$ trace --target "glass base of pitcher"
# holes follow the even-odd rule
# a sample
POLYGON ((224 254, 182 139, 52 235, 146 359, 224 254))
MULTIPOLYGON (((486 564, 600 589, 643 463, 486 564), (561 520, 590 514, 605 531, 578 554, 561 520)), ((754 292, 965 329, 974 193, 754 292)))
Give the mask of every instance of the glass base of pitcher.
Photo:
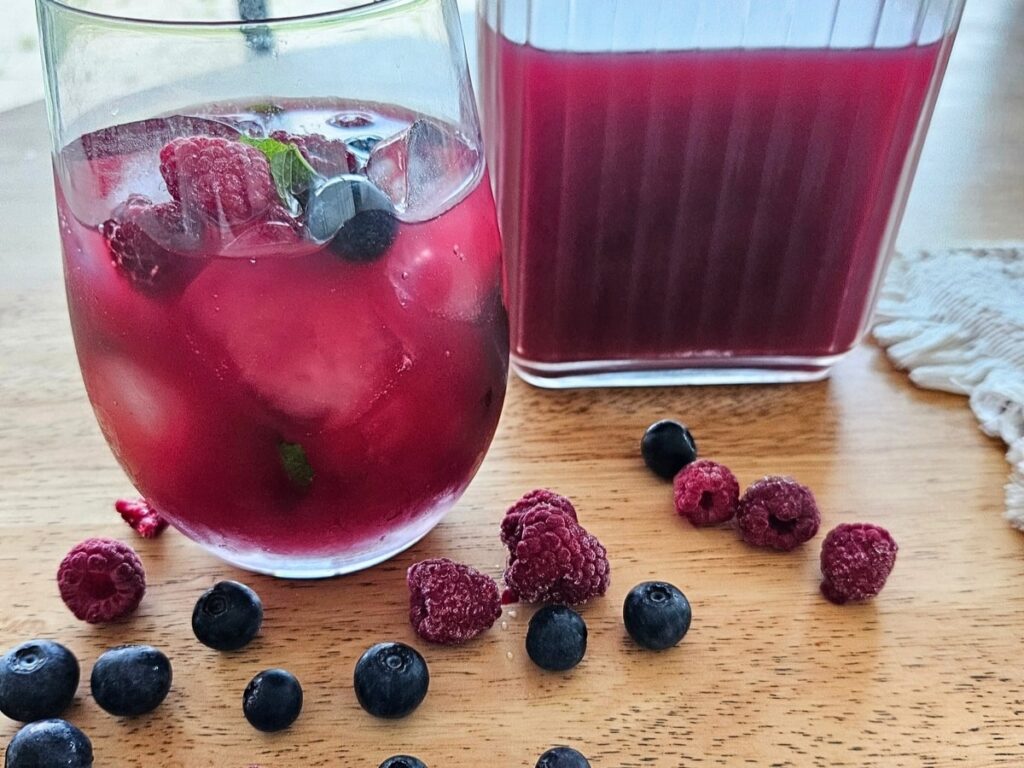
POLYGON ((681 386, 793 383, 818 381, 828 377, 833 366, 846 353, 828 356, 812 357, 727 357, 666 360, 614 360, 555 363, 539 363, 512 354, 512 367, 518 376, 533 386, 552 389, 603 387, 681 386))

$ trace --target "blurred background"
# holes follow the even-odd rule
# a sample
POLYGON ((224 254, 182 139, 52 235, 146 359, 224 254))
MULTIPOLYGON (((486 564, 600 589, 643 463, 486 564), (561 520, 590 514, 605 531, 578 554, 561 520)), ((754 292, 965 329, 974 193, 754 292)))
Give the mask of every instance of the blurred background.
MULTIPOLYGON (((35 0, 3 0, 4 19, 0 27, 0 112, 42 99, 43 91, 40 57, 37 42, 35 0)), ((199 11, 212 4, 214 0, 174 0, 174 5, 183 16, 189 16, 192 10, 199 11)), ((124 7, 126 14, 131 8, 148 7, 157 0, 121 0, 110 5, 124 7)), ((476 0, 458 0, 465 24, 471 24, 476 0)), ((475 60, 475 48, 469 51, 471 62, 475 60)), ((467 35, 467 42, 471 44, 473 35, 467 35)), ((273 0, 267 0, 272 8, 273 0)), ((469 25, 466 32, 472 32, 469 25)))
POLYGON ((42 97, 42 80, 40 59, 37 42, 34 0, 8 0, 9 8, 4 24, 0 24, 0 111, 29 103, 42 97))

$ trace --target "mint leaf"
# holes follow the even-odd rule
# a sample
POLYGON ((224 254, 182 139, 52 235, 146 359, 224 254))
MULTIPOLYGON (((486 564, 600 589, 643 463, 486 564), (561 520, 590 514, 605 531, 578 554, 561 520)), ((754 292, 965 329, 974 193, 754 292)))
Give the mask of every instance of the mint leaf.
POLYGON ((284 108, 276 104, 269 102, 264 102, 251 105, 246 109, 250 112, 266 116, 275 116, 285 112, 284 108))
POLYGON ((292 213, 298 212, 299 204, 296 196, 306 192, 318 175, 299 150, 297 146, 271 138, 255 138, 240 134, 239 140, 257 149, 267 157, 275 187, 282 202, 292 213))
POLYGON ((305 490, 311 486, 314 479, 314 473, 304 449, 300 444, 281 441, 278 447, 278 451, 282 466, 290 482, 300 489, 305 490))

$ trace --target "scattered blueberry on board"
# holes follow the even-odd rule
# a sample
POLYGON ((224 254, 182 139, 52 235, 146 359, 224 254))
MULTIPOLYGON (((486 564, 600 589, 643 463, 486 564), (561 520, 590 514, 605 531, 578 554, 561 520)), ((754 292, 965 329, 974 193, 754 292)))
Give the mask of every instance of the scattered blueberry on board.
POLYGON ((292 673, 282 669, 270 669, 258 673, 248 684, 243 695, 243 712, 250 725, 263 732, 277 732, 290 727, 300 715, 303 703, 303 693, 300 683, 292 673))
POLYGON ((428 768, 426 764, 421 760, 415 757, 404 755, 399 755, 388 758, 380 764, 379 768, 428 768))
POLYGON ((80 680, 80 670, 78 661, 72 652, 64 646, 48 640, 32 640, 9 650, 0 661, 0 712, 14 720, 28 722, 57 717, 69 706, 73 699, 80 680))
POLYGON ((684 467, 697 459, 697 447, 693 437, 687 428, 680 423, 670 420, 662 420, 651 425, 646 431, 641 441, 641 452, 646 465, 656 474, 666 479, 671 479, 684 467))
POLYGON ((7 748, 5 759, 5 768, 93 768, 93 754, 91 741, 81 730, 64 720, 58 719, 45 719, 28 724, 16 733, 7 748))
POLYGON ((91 688, 93 697, 99 706, 107 712, 118 717, 134 717, 154 711, 165 699, 170 689, 172 680, 172 670, 169 658, 159 650, 149 645, 126 645, 109 650, 100 656, 93 668, 91 676, 91 688))
POLYGON ((691 624, 692 612, 689 601, 678 588, 666 582, 651 581, 639 584, 630 591, 624 602, 623 617, 626 629, 636 643, 649 650, 664 650, 678 644, 687 633, 691 624))
POLYGON ((562 746, 553 748, 542 754, 537 763, 535 768, 590 768, 590 764, 586 757, 577 750, 567 747, 562 746))
POLYGON ((375 645, 366 651, 357 662, 354 673, 354 685, 357 698, 364 710, 377 717, 391 719, 402 718, 413 712, 425 698, 429 685, 429 672, 425 660, 419 652, 404 643, 390 642, 375 645))
POLYGON ((526 649, 531 660, 538 666, 547 671, 566 671, 575 667, 581 662, 586 652, 588 631, 585 621, 577 612, 566 606, 555 605, 542 608, 535 613, 529 624, 526 641, 526 649))
POLYGON ((195 606, 192 617, 192 628, 197 639, 205 645, 219 651, 233 651, 243 648, 258 634, 263 621, 263 609, 261 600, 251 588, 235 581, 222 581, 215 585, 201 596, 195 606))

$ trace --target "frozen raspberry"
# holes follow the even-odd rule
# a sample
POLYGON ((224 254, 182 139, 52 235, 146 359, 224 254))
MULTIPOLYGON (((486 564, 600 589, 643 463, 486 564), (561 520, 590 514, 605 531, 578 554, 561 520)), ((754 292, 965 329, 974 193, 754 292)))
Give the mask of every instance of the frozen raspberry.
POLYGON ((166 287, 190 271, 192 266, 182 254, 196 249, 199 243, 197 228, 186 219, 178 202, 153 204, 149 199, 138 195, 133 195, 114 212, 114 216, 103 224, 103 233, 109 245, 113 262, 117 268, 138 286, 148 289, 166 287))
POLYGON ((578 520, 577 513, 573 504, 568 498, 557 493, 546 489, 537 489, 527 493, 507 510, 501 524, 501 540, 507 546, 519 538, 522 518, 525 513, 542 504, 549 506, 564 513, 574 521, 578 520))
POLYGON ((94 624, 109 622, 129 615, 137 608, 145 592, 145 574, 142 564, 134 550, 124 543, 112 539, 92 538, 80 542, 65 556, 58 570, 58 585, 63 601, 78 619, 94 624))
POLYGON ((684 467, 674 478, 674 491, 675 507, 678 514, 688 519, 692 525, 700 527, 717 525, 734 518, 739 500, 739 484, 732 472, 722 464, 707 460, 698 460, 684 467))
POLYGON ((813 495, 809 489, 790 478, 780 477, 767 477, 751 485, 740 500, 736 515, 738 529, 744 541, 751 545, 785 551, 791 550, 814 537, 820 527, 820 514, 813 495))
POLYGON ((161 535, 168 526, 168 521, 164 518, 144 499, 131 500, 121 499, 115 502, 115 508, 120 514, 124 521, 137 533, 143 538, 150 539, 156 538, 161 535))
POLYGON ((329 178, 355 172, 358 165, 354 154, 350 152, 346 143, 341 140, 327 138, 321 134, 292 135, 284 131, 276 131, 271 134, 272 138, 284 143, 290 143, 296 146, 305 158, 317 172, 329 178))
POLYGON ((888 531, 876 525, 861 523, 839 525, 830 531, 823 542, 821 554, 821 568, 823 576, 821 591, 826 598, 837 604, 871 599, 881 591, 895 564, 898 546, 888 531))
POLYGON ((501 614, 501 603, 497 584, 493 579, 475 569, 446 558, 439 558, 414 564, 408 571, 407 580, 410 592, 410 620, 415 631, 427 641, 448 645, 459 645, 470 640, 491 627, 501 614))
POLYGON ((610 579, 610 568, 605 549, 598 540, 559 508, 543 503, 522 514, 514 537, 508 542, 509 556, 504 578, 507 588, 502 602, 552 602, 573 605, 581 604, 606 593, 610 579))
POLYGON ((242 142, 207 136, 178 138, 165 145, 160 154, 160 171, 173 198, 181 203, 187 213, 201 214, 220 225, 230 227, 259 218, 278 199, 267 159, 260 151, 242 142))

